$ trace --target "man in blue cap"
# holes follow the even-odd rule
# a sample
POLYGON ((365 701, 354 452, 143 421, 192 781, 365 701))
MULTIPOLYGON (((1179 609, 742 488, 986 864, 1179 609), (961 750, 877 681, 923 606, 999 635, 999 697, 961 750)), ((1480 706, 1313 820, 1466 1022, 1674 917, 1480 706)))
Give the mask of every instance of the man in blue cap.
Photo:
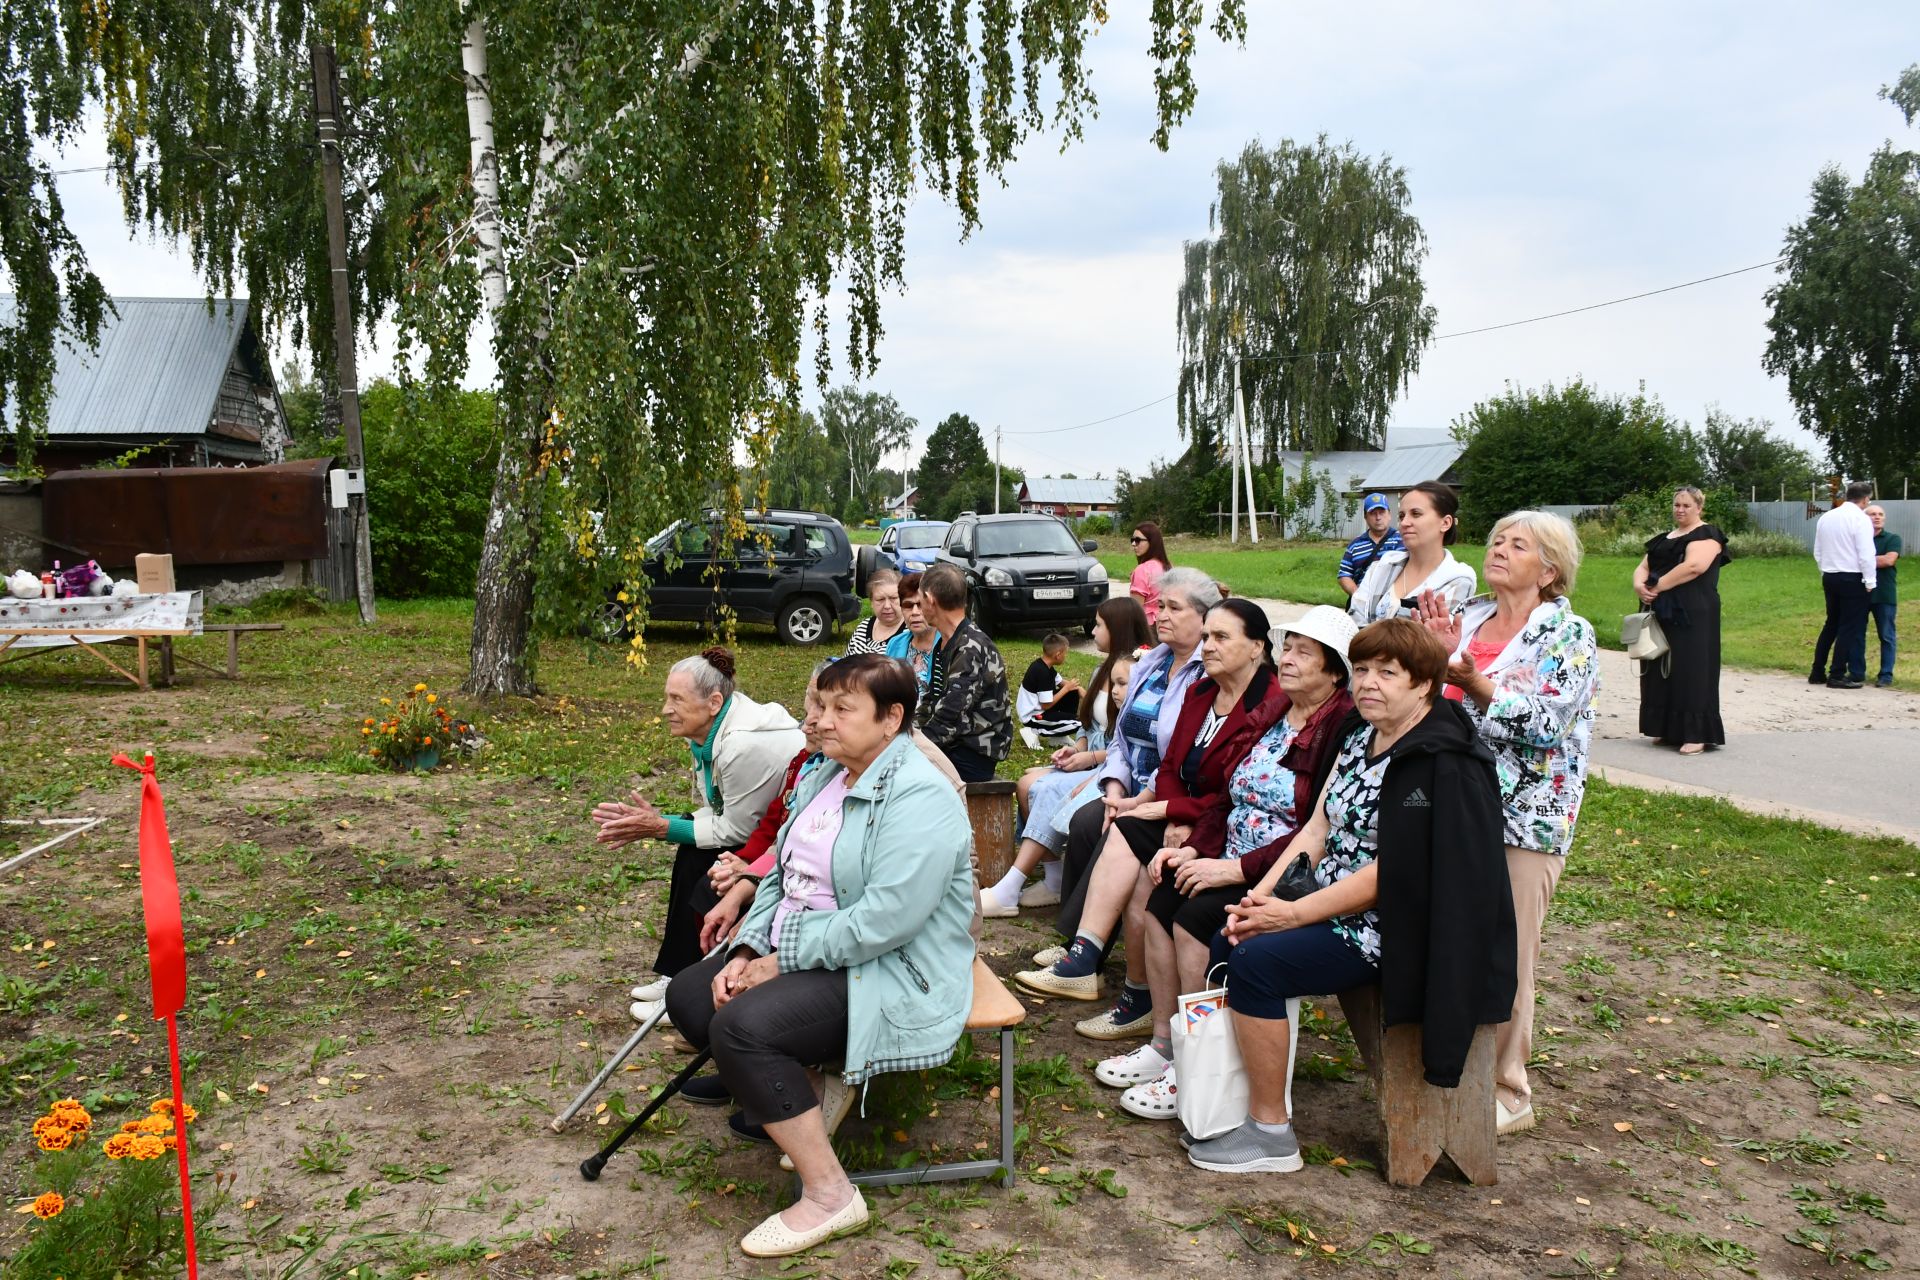
POLYGON ((1349 542, 1341 561, 1338 572, 1340 585, 1349 597, 1353 595, 1371 564, 1386 552, 1404 550, 1397 530, 1391 527, 1390 503, 1384 493, 1374 492, 1365 496, 1362 506, 1367 530, 1349 542))

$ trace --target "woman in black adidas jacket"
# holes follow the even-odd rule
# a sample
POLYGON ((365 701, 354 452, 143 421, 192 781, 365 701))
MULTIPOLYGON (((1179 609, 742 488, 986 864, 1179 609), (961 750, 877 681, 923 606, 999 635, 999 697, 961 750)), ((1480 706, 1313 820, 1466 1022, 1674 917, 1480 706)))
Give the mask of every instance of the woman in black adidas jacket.
POLYGON ((1314 890, 1293 901, 1272 896, 1286 865, 1276 865, 1230 913, 1213 953, 1228 966, 1226 986, 1250 1087, 1250 1117, 1236 1130, 1188 1148, 1193 1165, 1218 1172, 1292 1172, 1303 1166, 1286 1105, 1292 1055, 1287 1000, 1380 983, 1385 1024, 1423 1023, 1425 1078, 1438 1087, 1455 1087, 1477 1025, 1507 1020, 1515 991, 1515 930, 1503 841, 1503 814, 1492 757, 1461 708, 1440 698, 1449 654, 1426 628, 1410 619, 1387 619, 1362 629, 1349 646, 1356 713, 1344 727, 1313 817, 1291 847, 1311 864, 1314 890))

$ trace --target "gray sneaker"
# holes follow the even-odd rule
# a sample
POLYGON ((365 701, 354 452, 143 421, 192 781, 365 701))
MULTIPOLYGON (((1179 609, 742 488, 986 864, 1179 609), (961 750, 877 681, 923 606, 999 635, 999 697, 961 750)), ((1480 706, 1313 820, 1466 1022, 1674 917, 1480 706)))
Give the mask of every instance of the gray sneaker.
POLYGON ((1304 1164, 1297 1141, 1291 1130, 1284 1134, 1272 1134, 1260 1129, 1250 1118, 1239 1127, 1217 1138, 1192 1144, 1187 1152, 1190 1163, 1204 1170, 1226 1173, 1274 1172, 1287 1173, 1301 1170, 1304 1164))

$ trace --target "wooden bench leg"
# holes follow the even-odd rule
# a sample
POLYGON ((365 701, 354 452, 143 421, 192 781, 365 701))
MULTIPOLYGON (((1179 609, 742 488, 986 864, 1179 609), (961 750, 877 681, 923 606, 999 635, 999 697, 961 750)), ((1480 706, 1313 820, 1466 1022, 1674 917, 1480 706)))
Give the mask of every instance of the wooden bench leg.
POLYGON ((231 680, 237 680, 237 659, 238 639, 239 631, 230 629, 226 634, 227 646, 227 677, 231 680))
POLYGON ((1386 1029, 1381 1106, 1387 1135, 1388 1181, 1397 1186, 1418 1187, 1444 1152, 1474 1186, 1497 1184, 1496 1130, 1493 1085, 1494 1027, 1482 1026, 1476 1030, 1457 1088, 1443 1089, 1427 1084, 1424 1075, 1421 1027, 1415 1024, 1386 1029))
POLYGON ((1002 1027, 1000 1037, 1001 1051, 999 1127, 1000 1164, 1004 1172, 1003 1187, 1011 1189, 1015 1181, 1015 1135, 1016 1129, 1014 1107, 1015 1080, 1014 1059, 1014 1033, 1012 1027, 1002 1027))

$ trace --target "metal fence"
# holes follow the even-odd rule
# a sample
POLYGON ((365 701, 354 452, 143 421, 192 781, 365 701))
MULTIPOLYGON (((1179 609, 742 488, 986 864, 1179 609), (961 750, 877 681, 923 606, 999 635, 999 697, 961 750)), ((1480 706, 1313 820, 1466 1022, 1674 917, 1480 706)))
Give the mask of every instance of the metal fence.
MULTIPOLYGON (((1811 552, 1817 518, 1831 508, 1823 501, 1812 503, 1793 500, 1748 503, 1747 507, 1756 528, 1796 538, 1811 552)), ((1887 531, 1899 535, 1909 549, 1920 545, 1920 499, 1896 500, 1874 503, 1885 511, 1887 531)), ((1583 513, 1604 510, 1603 504, 1546 505, 1542 509, 1576 520, 1583 513)))

